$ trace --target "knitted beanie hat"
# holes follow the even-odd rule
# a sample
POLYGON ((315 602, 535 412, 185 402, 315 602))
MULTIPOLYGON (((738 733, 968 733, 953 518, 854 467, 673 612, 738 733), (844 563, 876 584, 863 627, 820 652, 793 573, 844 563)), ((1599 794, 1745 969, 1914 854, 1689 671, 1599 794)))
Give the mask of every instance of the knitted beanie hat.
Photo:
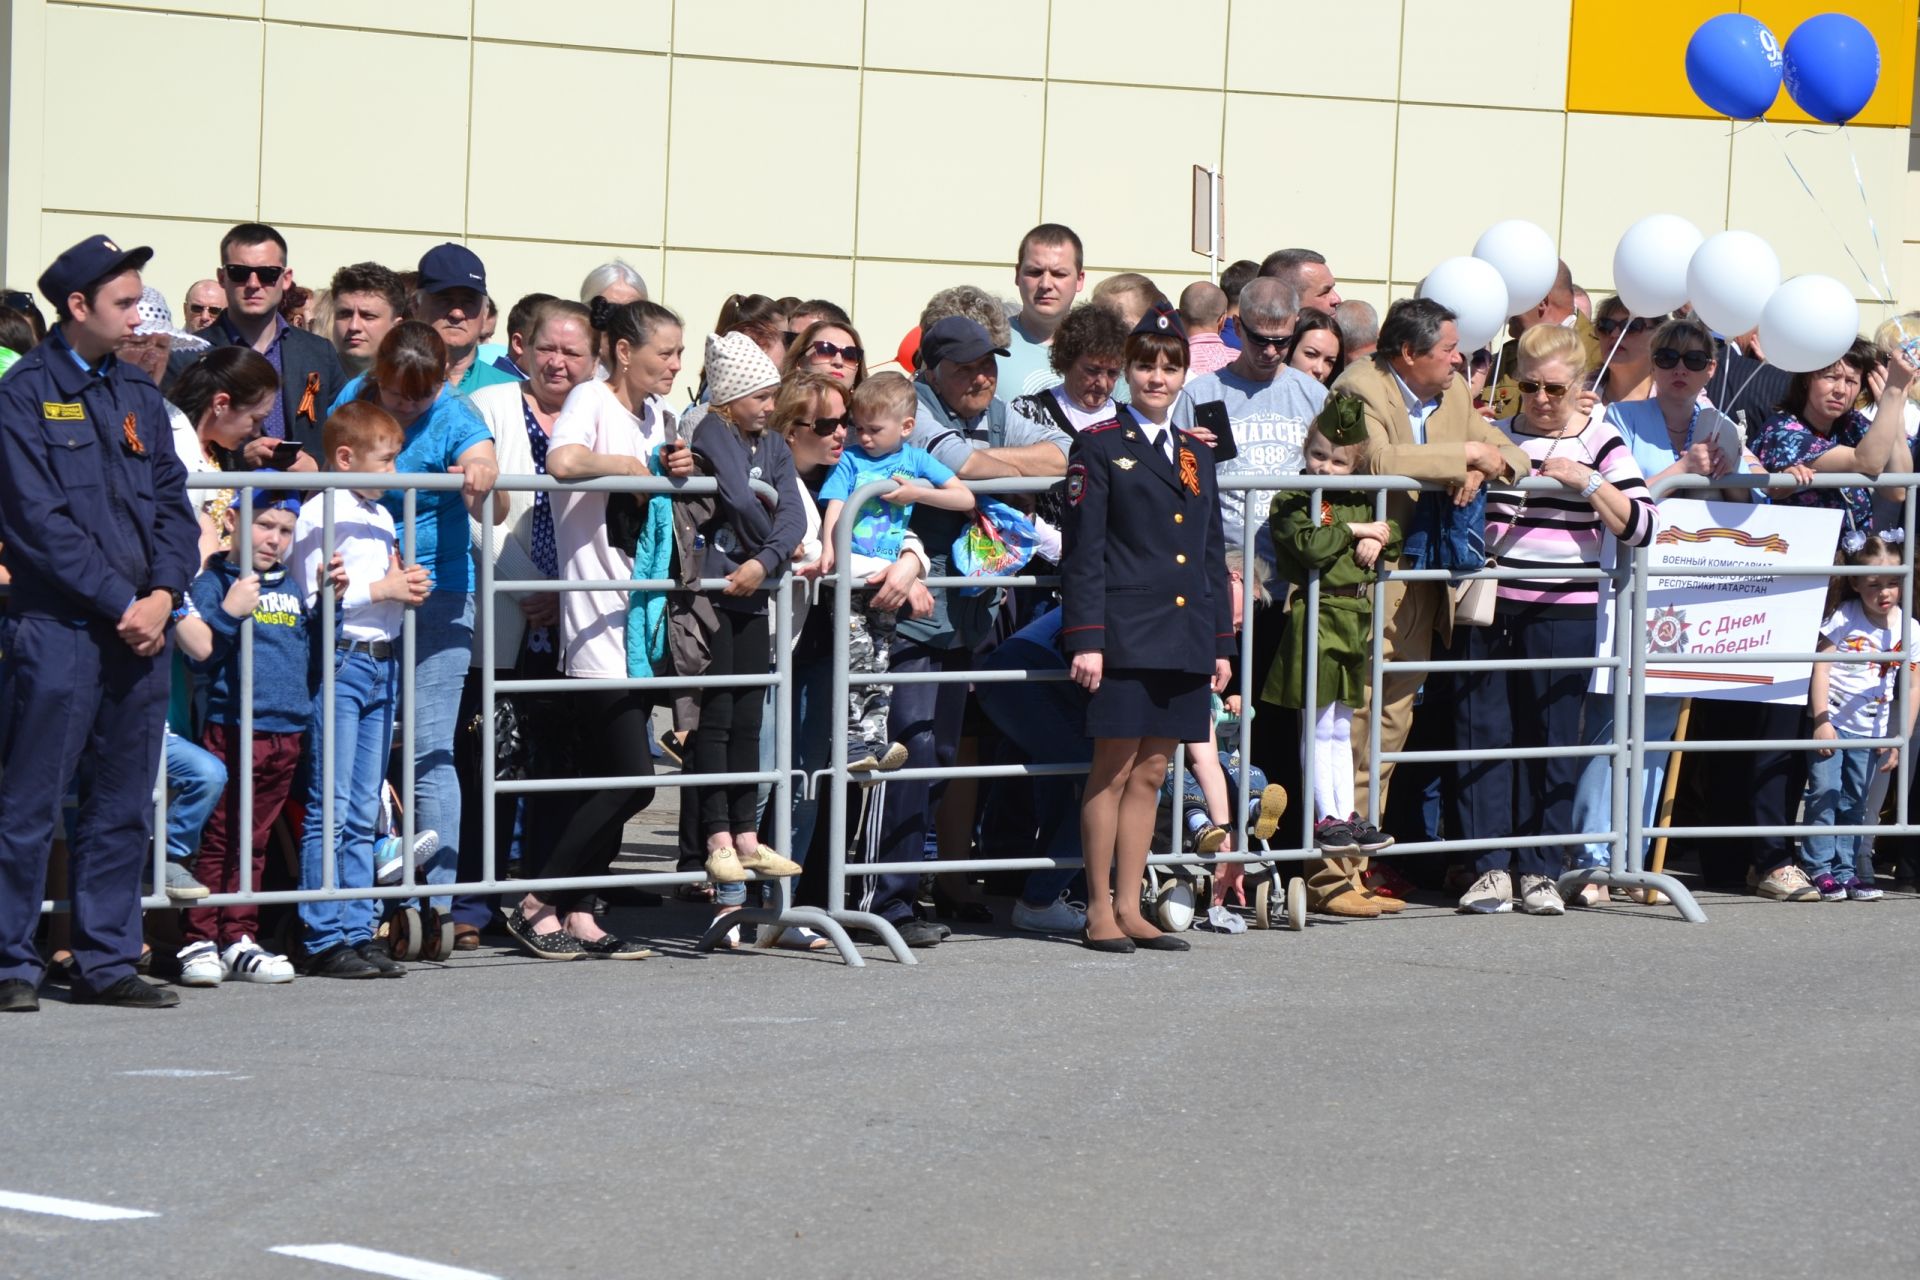
POLYGON ((742 331, 723 335, 709 335, 706 340, 704 369, 710 404, 719 406, 780 384, 780 374, 772 361, 750 336, 742 331))

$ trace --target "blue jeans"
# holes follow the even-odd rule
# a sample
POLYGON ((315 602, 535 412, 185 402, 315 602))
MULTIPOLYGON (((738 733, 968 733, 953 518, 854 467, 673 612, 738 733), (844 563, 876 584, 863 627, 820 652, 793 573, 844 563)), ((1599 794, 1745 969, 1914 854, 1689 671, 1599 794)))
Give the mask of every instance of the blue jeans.
MULTIPOLYGON (((438 850, 425 867, 421 879, 428 884, 452 883, 456 878, 461 842, 461 791, 454 761, 455 730, 473 645, 474 605, 471 593, 435 591, 417 611, 414 703, 405 710, 413 723, 410 734, 415 770, 414 828, 435 830, 439 838, 438 850)), ((437 897, 430 904, 444 913, 450 909, 451 898, 437 897)))
MULTIPOLYGON (((333 734, 335 887, 366 888, 374 884, 373 844, 392 737, 396 696, 397 660, 378 660, 363 652, 332 654, 335 669, 333 734)), ((377 906, 373 898, 302 903, 299 907, 308 955, 316 955, 341 945, 358 945, 372 939, 377 906)), ((301 889, 323 886, 324 855, 322 794, 326 745, 325 685, 315 691, 309 751, 311 784, 301 847, 301 889)))
MULTIPOLYGON (((1244 801, 1239 794, 1239 759, 1237 753, 1223 752, 1220 756, 1221 767, 1226 776, 1229 812, 1225 825, 1231 831, 1234 820, 1233 814, 1236 807, 1247 807, 1250 827, 1259 815, 1259 797, 1268 784, 1267 775, 1256 765, 1250 765, 1248 771, 1249 793, 1244 801)), ((1183 794, 1182 815, 1188 829, 1182 843, 1185 852, 1191 853, 1196 821, 1203 827, 1212 824, 1203 788, 1189 769, 1179 774, 1183 794)), ((1161 803, 1170 824, 1174 789, 1174 770, 1170 762, 1167 777, 1161 789, 1161 803)))
POLYGON ((192 856, 198 848, 203 828, 225 790, 229 774, 223 762, 205 749, 169 731, 165 743, 165 767, 168 798, 166 837, 168 859, 184 860, 192 856))
MULTIPOLYGON (((1806 825, 1835 826, 1864 825, 1877 820, 1877 813, 1870 813, 1868 801, 1880 755, 1880 749, 1843 749, 1857 736, 1839 731, 1834 753, 1822 759, 1816 754, 1809 756, 1804 820, 1806 825)), ((1871 848, 1871 837, 1851 835, 1811 835, 1803 841, 1801 861, 1809 878, 1830 875, 1843 882, 1856 876, 1856 853, 1871 848)))
MULTIPOLYGON (((1613 759, 1598 756, 1585 759, 1575 794, 1572 821, 1575 832, 1597 832, 1613 830, 1612 803, 1613 759)), ((1610 745, 1614 740, 1614 695, 1587 694, 1582 735, 1583 746, 1610 745)), ((1642 833, 1651 833, 1656 821, 1668 763, 1669 752, 1646 752, 1641 818, 1642 833)), ((1683 699, 1670 697, 1647 697, 1645 704, 1645 730, 1647 742, 1672 740, 1683 699)), ((1592 842, 1569 850, 1570 867, 1603 867, 1609 864, 1611 848, 1607 842, 1592 842)), ((1643 860, 1651 835, 1644 835, 1641 853, 1643 860)))

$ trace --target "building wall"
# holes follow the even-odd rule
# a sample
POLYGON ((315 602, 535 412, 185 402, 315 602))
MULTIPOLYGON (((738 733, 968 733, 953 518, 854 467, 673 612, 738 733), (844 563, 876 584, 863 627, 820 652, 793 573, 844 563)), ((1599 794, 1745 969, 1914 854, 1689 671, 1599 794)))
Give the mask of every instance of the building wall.
MULTIPOLYGON (((1845 6, 1877 30, 1884 57, 1881 91, 1845 136, 1799 128, 1784 93, 1770 126, 1736 128, 1692 99, 1680 65, 1686 37, 1705 17, 1743 5, 1680 0, 1353 0, 1326 6, 1254 0, 971 0, 964 6, 906 0, 558 0, 12 0, 7 98, 4 279, 28 287, 51 254, 96 229, 158 249, 150 276, 173 300, 213 267, 223 227, 259 217, 288 234, 296 278, 320 287, 339 264, 371 257, 404 268, 433 242, 461 238, 482 255, 502 306, 529 289, 570 292, 589 268, 618 252, 702 333, 730 291, 826 296, 848 302, 874 351, 890 351, 934 288, 969 281, 1012 297, 1010 259, 1021 232, 1041 219, 1069 222, 1087 241, 1089 274, 1144 270, 1171 294, 1208 270, 1189 247, 1190 166, 1216 163, 1227 176, 1229 258, 1303 244, 1325 251, 1349 294, 1385 303, 1501 217, 1529 217, 1554 232, 1582 284, 1604 291, 1618 234, 1645 213, 1678 211, 1710 232, 1740 226, 1770 238, 1789 273, 1824 271, 1872 297, 1848 250, 1878 279, 1869 208, 1894 282, 1920 300, 1920 225, 1907 216, 1916 0, 1873 0, 1845 6), (1809 199, 1782 159, 1792 155, 1820 199, 1809 199)), ((1746 0, 1783 40, 1796 21, 1831 4, 1746 0)))

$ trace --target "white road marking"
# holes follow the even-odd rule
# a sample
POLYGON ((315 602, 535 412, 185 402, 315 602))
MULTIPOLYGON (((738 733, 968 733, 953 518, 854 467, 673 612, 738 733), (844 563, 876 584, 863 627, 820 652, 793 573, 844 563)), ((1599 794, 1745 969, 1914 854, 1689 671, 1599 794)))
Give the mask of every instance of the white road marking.
POLYGON ((268 1252, 310 1260, 402 1280, 498 1280, 493 1275, 361 1247, 335 1243, 331 1244, 275 1246, 268 1252))
POLYGON ((158 1217, 157 1213, 80 1201, 5 1191, 0 1191, 0 1208, 92 1221, 107 1221, 158 1217))
POLYGON ((219 1070, 206 1070, 175 1068, 154 1068, 119 1072, 121 1076, 139 1077, 182 1078, 220 1077, 232 1075, 230 1071, 219 1070))

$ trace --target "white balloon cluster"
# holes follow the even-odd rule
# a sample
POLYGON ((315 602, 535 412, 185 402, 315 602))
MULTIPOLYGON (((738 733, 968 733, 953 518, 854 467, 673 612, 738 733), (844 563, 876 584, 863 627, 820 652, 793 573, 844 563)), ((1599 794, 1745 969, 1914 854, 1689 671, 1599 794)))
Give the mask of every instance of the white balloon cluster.
MULTIPOLYGON (((1747 231, 1729 230, 1707 238, 1689 220, 1673 214, 1654 214, 1636 221, 1620 238, 1613 260, 1614 283, 1632 316, 1661 317, 1690 301, 1696 314, 1717 332, 1733 337, 1757 329, 1768 362, 1791 373, 1822 369, 1840 358, 1859 334, 1859 308, 1846 286, 1826 275, 1806 275, 1782 282, 1779 259, 1764 239, 1747 231)), ((1417 296, 1438 301, 1456 313, 1461 348, 1472 351, 1491 344, 1509 317, 1535 308, 1546 297, 1559 267, 1553 238, 1536 224, 1517 219, 1496 223, 1480 237, 1471 256, 1445 259, 1421 282, 1417 296)))

